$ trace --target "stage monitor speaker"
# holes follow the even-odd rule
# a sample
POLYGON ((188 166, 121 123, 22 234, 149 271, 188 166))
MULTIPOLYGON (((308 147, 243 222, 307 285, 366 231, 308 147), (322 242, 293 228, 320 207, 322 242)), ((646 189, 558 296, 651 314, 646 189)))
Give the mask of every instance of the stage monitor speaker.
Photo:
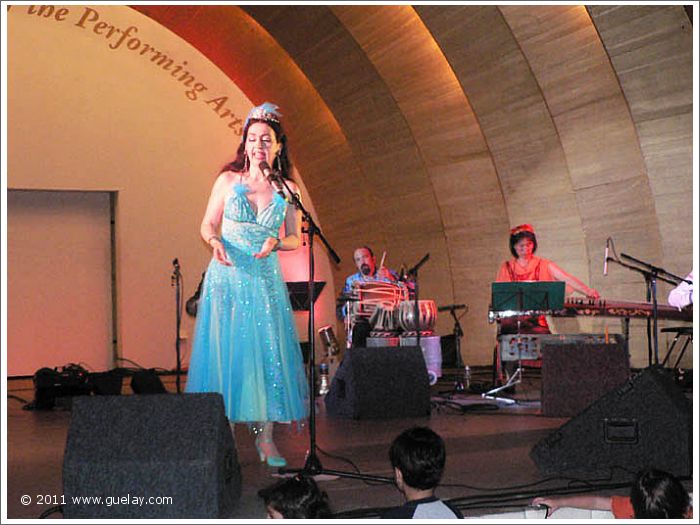
POLYGON ((241 477, 233 436, 224 411, 223 399, 220 394, 204 393, 200 394, 162 394, 119 396, 91 396, 75 400, 65 449, 63 469, 64 518, 117 518, 121 519, 142 518, 228 518, 241 492, 241 477))
POLYGON ((667 372, 658 367, 649 367, 636 375, 622 386, 606 394, 558 429, 536 444, 530 452, 530 456, 542 474, 565 474, 579 477, 624 476, 627 480, 631 473, 649 467, 654 467, 681 476, 692 474, 692 427, 691 404, 667 372))
POLYGON ((344 358, 333 379, 328 393, 325 398, 326 407, 329 415, 356 419, 418 417, 430 415, 429 377, 424 358, 420 347, 416 346, 396 347, 352 348, 346 351, 344 358))
POLYGON ((542 415, 553 417, 573 417, 587 407, 602 395, 620 386, 629 380, 630 374, 629 356, 623 342, 607 343, 578 343, 549 341, 542 344, 542 361, 541 406, 542 415))

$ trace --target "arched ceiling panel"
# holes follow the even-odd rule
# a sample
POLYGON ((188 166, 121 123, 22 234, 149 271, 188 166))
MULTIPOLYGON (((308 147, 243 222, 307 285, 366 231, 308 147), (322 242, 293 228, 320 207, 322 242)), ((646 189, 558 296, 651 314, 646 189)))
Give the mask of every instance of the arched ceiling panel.
POLYGON ((654 202, 662 245, 664 266, 670 271, 685 275, 692 263, 693 209, 688 201, 693 189, 692 173, 693 123, 693 79, 692 26, 683 7, 679 5, 655 6, 601 6, 588 6, 589 12, 614 67, 636 128, 654 202))
MULTIPOLYGON (((455 302, 469 304, 470 309, 464 320, 470 339, 470 351, 481 348, 488 352, 493 343, 493 336, 489 330, 484 330, 485 321, 484 310, 490 300, 490 284, 499 261, 497 251, 493 249, 492 238, 502 236, 508 225, 500 184, 478 124, 458 81, 441 51, 412 7, 408 6, 336 6, 331 9, 358 43, 386 84, 404 116, 414 138, 432 186, 442 220, 449 253, 452 282, 440 284, 453 286, 455 302)), ((439 294, 448 300, 448 294, 439 294)), ((401 183, 395 177, 393 183, 401 183)))

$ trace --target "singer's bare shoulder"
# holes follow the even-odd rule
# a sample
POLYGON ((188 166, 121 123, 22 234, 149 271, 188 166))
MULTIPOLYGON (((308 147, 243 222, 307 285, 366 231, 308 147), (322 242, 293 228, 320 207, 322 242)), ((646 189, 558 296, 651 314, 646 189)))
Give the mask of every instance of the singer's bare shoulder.
POLYGON ((222 172, 218 175, 215 183, 220 183, 218 182, 223 181, 227 183, 232 181, 242 174, 231 170, 227 170, 222 172))
POLYGON ((218 175, 212 187, 211 194, 211 198, 224 198, 225 194, 230 190, 231 186, 238 174, 232 171, 224 171, 218 175))
POLYGON ((215 190, 221 187, 228 187, 240 174, 233 171, 228 170, 220 173, 217 177, 215 181, 213 186, 215 190))

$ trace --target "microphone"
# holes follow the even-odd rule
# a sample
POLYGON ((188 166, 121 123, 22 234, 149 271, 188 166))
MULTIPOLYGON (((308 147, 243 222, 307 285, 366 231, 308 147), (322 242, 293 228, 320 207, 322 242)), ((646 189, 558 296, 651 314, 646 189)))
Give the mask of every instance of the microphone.
POLYGON ((608 269, 608 263, 609 249, 610 239, 609 237, 606 241, 605 251, 604 256, 604 262, 603 275, 607 277, 608 269))
POLYGON ((287 200, 286 196, 283 189, 282 184, 280 180, 280 174, 271 168, 269 164, 265 161, 261 161, 259 165, 261 170, 265 176, 268 182, 277 192, 281 196, 286 200, 287 200))

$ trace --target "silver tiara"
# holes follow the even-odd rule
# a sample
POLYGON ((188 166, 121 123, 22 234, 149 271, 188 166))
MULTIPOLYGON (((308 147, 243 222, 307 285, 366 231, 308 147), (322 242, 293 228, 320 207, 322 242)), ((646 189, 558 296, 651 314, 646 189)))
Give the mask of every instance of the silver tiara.
POLYGON ((282 114, 278 112, 279 108, 277 105, 267 102, 255 107, 250 111, 246 120, 246 126, 251 119, 275 122, 279 124, 282 114))

